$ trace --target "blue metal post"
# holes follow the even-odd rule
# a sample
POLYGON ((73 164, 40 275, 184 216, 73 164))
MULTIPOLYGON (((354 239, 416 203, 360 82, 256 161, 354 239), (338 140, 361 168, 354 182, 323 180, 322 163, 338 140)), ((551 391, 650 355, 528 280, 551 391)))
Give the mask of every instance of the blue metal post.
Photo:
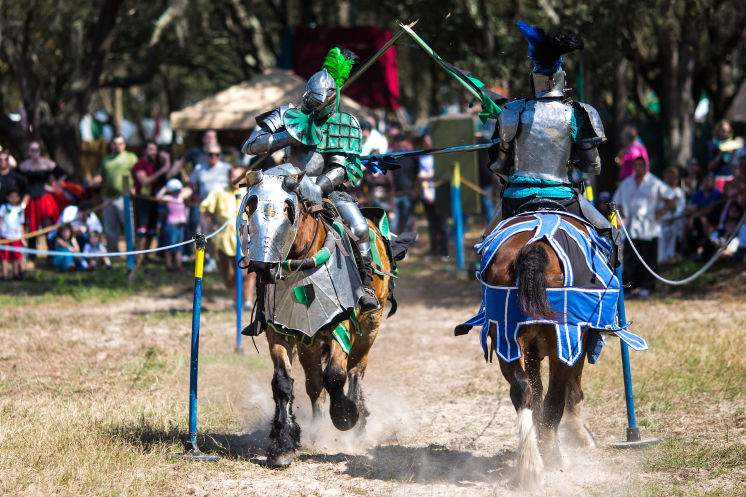
POLYGON ((461 189, 460 191, 461 182, 460 163, 455 163, 451 183, 451 202, 453 223, 455 251, 456 266, 459 271, 463 271, 465 267, 464 240, 464 233, 463 218, 461 200, 461 189))
MULTIPOLYGON (((640 442, 640 435, 636 415, 630 361, 628 345, 620 339, 621 355, 625 392, 625 396, 628 424, 626 436, 627 436, 627 442, 640 442)), ((624 293, 623 288, 620 288, 618 300, 618 311, 619 325, 623 326, 627 323, 625 310, 624 293)), ((616 275, 620 283, 622 282, 622 268, 621 263, 616 270, 616 275)))
POLYGON ((240 265, 241 258, 240 243, 240 235, 237 229, 236 232, 236 246, 235 269, 235 282, 236 286, 235 290, 236 294, 236 331, 235 346, 236 352, 240 353, 243 352, 242 337, 242 327, 243 293, 243 274, 240 265))
MULTIPOLYGON (((123 216, 126 247, 126 251, 133 251, 135 247, 132 214, 132 204, 130 190, 130 185, 129 176, 125 175, 123 178, 123 216)), ((127 271, 132 271, 136 265, 136 260, 134 255, 128 255, 126 258, 127 271)))
POLYGON ((194 285, 190 365, 189 406, 189 434, 185 446, 185 450, 181 457, 194 460, 211 461, 218 460, 217 456, 204 454, 200 451, 197 441, 197 400, 199 341, 200 319, 202 291, 202 281, 206 240, 204 235, 197 233, 195 237, 196 252, 195 269, 195 281, 194 285))

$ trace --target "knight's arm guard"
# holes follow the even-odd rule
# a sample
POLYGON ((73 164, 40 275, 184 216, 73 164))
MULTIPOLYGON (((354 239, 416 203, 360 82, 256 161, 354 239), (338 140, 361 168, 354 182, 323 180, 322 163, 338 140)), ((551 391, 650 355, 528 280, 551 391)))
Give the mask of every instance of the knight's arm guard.
POLYGON ((336 188, 344 183, 347 178, 347 173, 344 165, 345 157, 340 155, 333 155, 327 160, 330 164, 328 170, 317 178, 316 185, 321 189, 322 196, 326 196, 332 192, 336 188))
POLYGON ((253 155, 258 155, 269 154, 291 145, 299 145, 300 143, 287 132, 283 120, 283 114, 291 106, 281 106, 256 118, 257 126, 249 137, 243 144, 241 150, 244 154, 253 155))
POLYGON ((510 174, 511 165, 510 156, 510 144, 501 141, 496 147, 496 150, 489 165, 489 169, 494 173, 504 175, 510 174))
POLYGON ((500 142, 495 151, 491 155, 492 162, 489 166, 490 170, 496 174, 509 175, 513 166, 510 147, 517 135, 521 117, 525 104, 525 100, 519 99, 507 103, 498 117, 495 134, 493 138, 499 138, 500 142))
POLYGON ((602 122, 598 113, 595 108, 585 103, 575 102, 573 105, 573 112, 578 129, 577 134, 574 140, 571 155, 571 163, 581 171, 588 174, 595 175, 601 173, 601 162, 597 147, 606 140, 602 122))

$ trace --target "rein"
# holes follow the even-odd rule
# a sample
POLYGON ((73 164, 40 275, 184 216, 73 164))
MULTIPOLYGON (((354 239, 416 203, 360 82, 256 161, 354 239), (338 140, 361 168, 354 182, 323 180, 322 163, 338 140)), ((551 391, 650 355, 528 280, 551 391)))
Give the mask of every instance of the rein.
POLYGON ((311 240, 305 245, 301 251, 302 258, 296 259, 287 259, 281 264, 282 268, 288 271, 295 272, 320 266, 325 263, 331 255, 331 250, 334 246, 334 242, 333 237, 329 236, 327 223, 321 218, 317 216, 319 212, 323 212, 323 206, 314 206, 309 209, 309 213, 314 221, 314 234, 311 240), (319 232, 319 224, 322 224, 327 230, 327 239, 323 247, 314 255, 308 257, 308 253, 317 240, 319 232), (328 243, 331 238, 332 244, 328 243))

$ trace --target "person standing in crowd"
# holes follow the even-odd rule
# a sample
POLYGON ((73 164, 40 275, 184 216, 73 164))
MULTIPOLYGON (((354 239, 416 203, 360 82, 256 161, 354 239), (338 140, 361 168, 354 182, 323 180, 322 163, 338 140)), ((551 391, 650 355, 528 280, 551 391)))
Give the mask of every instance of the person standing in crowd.
MULTIPOLYGON (((40 142, 32 141, 28 147, 28 159, 22 162, 18 167, 18 171, 27 178, 28 198, 25 209, 26 227, 29 232, 33 232, 45 227, 52 225, 59 215, 59 209, 54 197, 50 192, 50 182, 63 177, 63 172, 53 161, 42 156, 40 142)), ((36 237, 31 237, 29 241, 30 248, 36 248, 36 237)))
POLYGON ((625 243, 624 256, 624 281, 632 285, 633 291, 641 298, 648 298, 655 287, 655 279, 645 268, 639 260, 630 246, 632 242, 644 260, 653 270, 657 270, 657 251, 660 229, 659 218, 675 208, 675 195, 666 184, 649 172, 644 158, 639 157, 633 161, 634 173, 621 182, 613 197, 613 201, 619 208, 623 222, 630 237, 625 243))
POLYGON ((0 207, 0 239, 11 240, 0 244, 0 261, 2 261, 2 276, 3 280, 8 280, 11 276, 11 268, 13 280, 22 280, 23 270, 23 254, 19 252, 15 252, 1 249, 5 246, 16 247, 23 247, 23 242, 21 239, 23 235, 24 213, 24 209, 21 203, 21 193, 17 190, 10 190, 5 193, 5 201, 0 207))
MULTIPOLYGON (((146 145, 144 155, 135 164, 132 170, 134 189, 136 197, 134 202, 135 212, 135 221, 137 241, 137 249, 141 250, 149 247, 157 233, 159 207, 158 203, 154 200, 155 194, 163 184, 163 179, 172 167, 169 154, 164 151, 159 152, 156 142, 149 141, 146 145)), ((140 261, 145 256, 139 256, 140 261)))
POLYGON ((376 129, 368 119, 362 121, 360 125, 361 127, 363 141, 361 155, 382 154, 387 153, 388 149, 388 141, 385 136, 376 129))
MULTIPOLYGON (((167 215, 163 225, 164 233, 164 243, 166 246, 175 245, 183 241, 185 228, 188 218, 188 210, 184 202, 193 195, 191 188, 184 188, 181 182, 176 178, 171 178, 161 190, 157 193, 156 198, 161 202, 165 203, 167 215)), ((167 271, 172 272, 180 272, 182 269, 182 262, 181 258, 182 248, 176 247, 165 252, 165 263, 167 271)))
MULTIPOLYGON (((414 201, 417 197, 417 178, 419 170, 419 165, 417 157, 406 157, 398 160, 398 162, 401 167, 393 172, 395 215, 395 233, 399 234, 403 233, 409 229, 411 217, 414 205, 414 201)), ((412 144, 408 138, 403 134, 399 134, 394 137, 392 149, 395 151, 407 151, 413 149, 412 144)))
MULTIPOLYGON (((230 221, 225 229, 212 238, 218 266, 227 290, 232 293, 235 303, 235 259, 237 247, 235 220, 244 191, 235 186, 240 180, 245 172, 241 167, 231 167, 225 177, 225 187, 212 189, 205 199, 201 202, 200 207, 207 230, 213 231, 223 225, 226 221, 230 221)), ((243 293, 247 308, 251 307, 254 297, 255 273, 250 273, 244 280, 244 289, 243 293)))
POLYGON ((661 263, 672 259, 676 254, 676 248, 683 235, 683 216, 686 205, 686 201, 684 192, 679 183, 679 169, 673 166, 668 168, 664 172, 664 180, 673 193, 674 207, 660 218, 661 230, 658 246, 658 262, 661 263))
POLYGON ((18 166, 16 159, 11 155, 9 150, 4 148, 0 145, 0 154, 3 153, 7 154, 8 160, 11 168, 14 169, 18 166))
POLYGON ((725 183, 733 179, 734 170, 737 165, 735 162, 736 152, 743 147, 743 139, 734 137, 732 127, 729 121, 725 120, 721 120, 715 125, 713 138, 707 144, 707 169, 715 175, 715 187, 722 193, 725 183))
POLYGON ((123 196, 124 192, 123 177, 131 175, 134 166, 138 159, 136 155, 126 149, 126 143, 123 135, 117 135, 112 139, 112 152, 104 158, 101 167, 101 174, 98 180, 103 182, 103 196, 106 203, 102 209, 104 234, 106 238, 106 247, 109 252, 116 252, 119 248, 119 242, 124 230, 124 201, 123 196))
MULTIPOLYGON (((430 241, 430 255, 436 257, 448 257, 448 238, 445 223, 437 211, 435 201, 436 197, 434 157, 431 155, 423 155, 419 157, 419 166, 418 177, 420 184, 419 192, 420 192, 419 198, 424 210, 426 216, 430 241)), ((429 135, 425 134, 421 139, 420 148, 427 149, 432 147, 432 141, 429 135)))
MULTIPOLYGON (((180 172, 184 181, 189 179, 199 164, 208 164, 208 149, 215 146, 220 147, 216 131, 212 129, 207 129, 202 136, 200 145, 190 148, 186 153, 182 159, 175 161, 175 169, 169 174, 169 178, 174 177, 174 172, 180 172)), ((184 232, 185 239, 192 239, 200 226, 200 216, 199 203, 200 199, 195 195, 193 199, 195 201, 189 206, 188 213, 188 219, 184 232)), ((189 245, 184 247, 184 253, 192 255, 193 247, 189 245)))
MULTIPOLYGON (((7 193, 11 191, 17 191, 21 195, 22 199, 27 195, 27 181, 25 177, 12 167, 10 160, 10 156, 7 150, 0 150, 0 205, 7 203, 7 193)), ((28 197, 24 200, 28 201, 28 197)))
POLYGON ((221 150, 220 146, 216 144, 208 145, 207 152, 207 158, 205 162, 196 165, 190 177, 190 183, 198 201, 203 201, 211 192, 225 189, 228 185, 228 179, 231 166, 227 163, 221 160, 221 150))
POLYGON ((642 158, 648 171, 649 171, 650 164, 648 152, 645 146, 639 138, 637 129, 633 126, 626 126, 623 130, 621 136, 622 144, 622 148, 618 153, 615 162, 620 166, 619 175, 619 182, 634 174, 634 161, 639 158, 642 158))
MULTIPOLYGON (((194 169, 190 178, 190 182, 197 202, 203 202, 213 191, 221 191, 228 187, 228 179, 231 168, 229 164, 221 160, 221 147, 215 143, 207 146, 207 162, 198 164, 194 169)), ((216 266, 216 260, 209 256, 216 256, 211 251, 207 256, 205 267, 205 271, 210 272, 215 270, 216 266)), ((208 223, 201 219, 200 225, 204 233, 208 232, 208 223)))

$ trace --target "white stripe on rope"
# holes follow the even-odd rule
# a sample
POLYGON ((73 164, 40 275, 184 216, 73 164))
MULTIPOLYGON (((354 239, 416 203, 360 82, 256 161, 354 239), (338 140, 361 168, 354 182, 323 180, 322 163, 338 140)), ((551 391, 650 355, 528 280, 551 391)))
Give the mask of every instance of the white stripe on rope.
MULTIPOLYGON (((734 238, 738 235, 740 229, 746 221, 746 214, 744 214, 733 232, 728 239, 718 250, 701 268, 691 275, 681 280, 671 280, 661 276, 654 271, 650 267, 642 257, 629 235, 623 222, 620 223, 626 238, 633 250, 635 254, 647 271, 654 277, 660 281, 669 285, 675 286, 679 286, 687 284, 695 280, 707 271, 720 257, 734 238)), ((618 210, 614 209, 617 219, 621 220, 622 218, 618 210)))
MULTIPOLYGON (((32 249, 24 247, 16 247, 0 245, 0 251, 7 251, 28 254, 60 256, 68 256, 81 258, 106 257, 118 257, 151 253, 168 250, 189 244, 195 242, 194 237, 192 239, 175 244, 167 246, 141 250, 118 252, 92 253, 69 252, 59 251, 52 251, 37 249, 32 249)), ((216 235, 226 228, 230 221, 230 218, 219 228, 204 238, 209 239, 216 235)))

